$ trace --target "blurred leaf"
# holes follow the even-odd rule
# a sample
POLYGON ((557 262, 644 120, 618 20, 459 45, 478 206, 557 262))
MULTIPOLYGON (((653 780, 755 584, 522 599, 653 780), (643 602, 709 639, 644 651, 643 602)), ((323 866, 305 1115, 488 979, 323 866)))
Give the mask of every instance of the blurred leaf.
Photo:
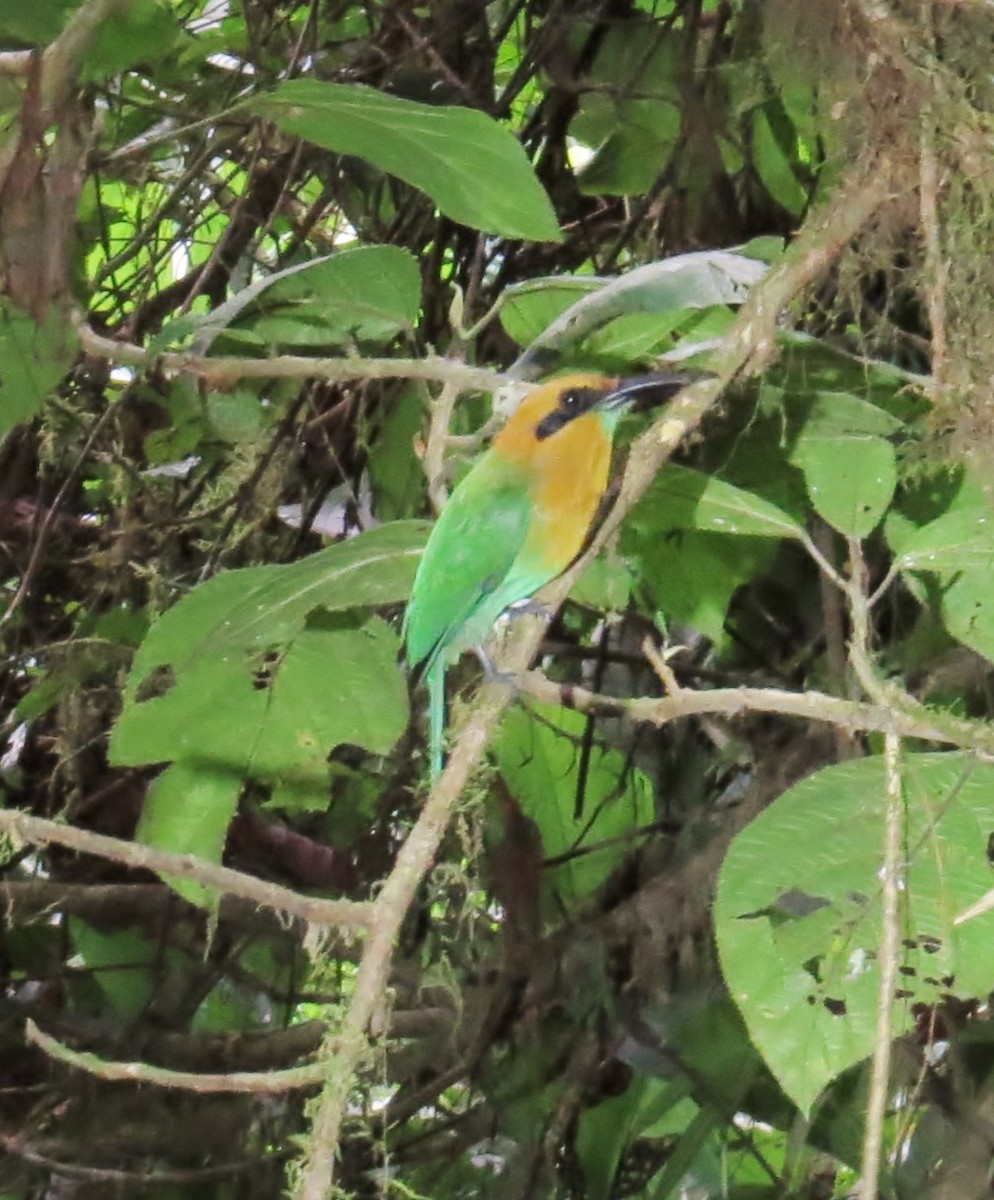
POLYGON ((622 538, 622 554, 637 557, 642 578, 650 593, 652 605, 668 620, 682 623, 719 644, 723 638, 726 613, 734 593, 770 565, 776 552, 776 544, 767 538, 733 536, 690 529, 661 534, 658 526, 648 522, 642 525, 630 520, 622 538))
POLYGON ((444 214, 465 225, 505 237, 557 242, 562 239, 554 211, 521 146, 514 136, 485 113, 474 109, 419 104, 360 85, 330 83, 309 79, 284 82, 270 96, 253 102, 252 108, 284 130, 337 153, 354 155, 426 192, 444 214))
POLYGON ((804 530, 790 514, 751 492, 699 471, 669 463, 663 467, 630 518, 634 523, 651 522, 658 529, 694 529, 721 533, 783 538, 798 538, 804 530))
POLYGON ((206 398, 206 417, 219 437, 232 444, 253 443, 258 440, 264 428, 263 410, 259 395, 247 389, 239 389, 232 392, 210 392, 206 398))
POLYGON ((78 4, 73 0, 36 0, 28 5, 15 0, 0 5, 0 31, 5 37, 31 45, 42 46, 55 39, 64 25, 69 14, 78 4))
POLYGON ((496 745, 499 769, 526 817, 538 825, 546 859, 579 852, 543 875, 543 885, 568 909, 573 909, 601 885, 629 848, 612 840, 653 821, 653 800, 648 778, 640 771, 626 768, 625 758, 618 752, 595 746, 585 784, 583 817, 574 819, 577 787, 578 741, 586 722, 581 713, 535 704, 533 714, 522 708, 511 709, 505 716, 496 745))
POLYGON ((285 345, 296 349, 350 346, 354 341, 381 344, 415 325, 422 295, 418 264, 410 253, 396 246, 365 246, 341 251, 278 271, 235 293, 230 299, 202 317, 183 316, 166 325, 154 342, 157 351, 195 334, 195 352, 207 353, 217 338, 246 339, 260 347, 285 345))
MULTIPOLYGON (((176 762, 159 775, 148 788, 136 834, 136 840, 154 848, 179 854, 191 854, 214 864, 221 864, 229 825, 235 813, 242 784, 238 775, 226 770, 213 770, 204 760, 192 763, 176 762)), ((217 899, 216 890, 185 878, 168 876, 164 879, 174 890, 191 904, 209 908, 217 899)))
POLYGON ((892 547, 898 555, 898 563, 904 570, 933 572, 950 580, 964 571, 981 571, 989 575, 994 564, 994 513, 985 502, 974 508, 955 509, 920 527, 909 529, 903 536, 890 538, 892 547))
POLYGON ((765 107, 756 111, 752 125, 753 147, 757 172, 768 192, 779 204, 794 216, 799 216, 806 208, 808 197, 794 170, 797 155, 785 152, 771 126, 770 114, 765 107))
POLYGON ((577 1131, 576 1146, 587 1187, 584 1193, 586 1200, 606 1200, 616 1194, 618 1170, 624 1155, 634 1141, 683 1101, 683 1091, 670 1083, 644 1076, 635 1078, 622 1095, 609 1098, 581 1112, 577 1131))
POLYGON ((415 453, 415 439, 420 436, 424 418, 423 405, 414 387, 407 385, 398 388, 392 393, 381 414, 378 432, 370 444, 368 468, 373 494, 373 509, 378 519, 386 521, 409 517, 421 509, 424 475, 421 464, 415 453))
MULTIPOLYGON (((882 758, 876 757, 825 768, 785 792, 734 840, 722 868, 715 907, 716 934, 723 972, 755 1043, 786 1092, 807 1112, 829 1081, 872 1052, 875 1037, 880 927, 880 876, 883 840, 884 776, 882 758)), ((994 768, 961 753, 907 754, 903 760, 907 864, 902 886, 901 994, 894 1011, 895 1037, 914 1027, 914 1004, 937 1005, 946 996, 985 996, 994 985, 994 967, 987 952, 991 917, 953 927, 952 918, 991 887, 987 843, 994 820, 994 768)))
POLYGON ((1 434, 33 416, 67 373, 76 353, 77 339, 65 315, 51 307, 42 326, 0 296, 0 430, 1 434))
POLYGON ((678 142, 682 120, 678 106, 664 99, 637 99, 615 104, 606 96, 594 93, 587 96, 572 126, 573 135, 598 146, 594 155, 577 175, 581 190, 584 194, 639 195, 648 191, 660 176, 678 142), (603 116, 595 123, 591 118, 591 109, 603 105, 609 106, 612 116, 609 132, 593 140, 585 130, 605 123, 603 116))
POLYGON ((141 1018, 154 992, 157 981, 150 968, 160 957, 163 948, 135 930, 125 929, 106 932, 73 915, 67 919, 68 934, 79 962, 79 974, 89 973, 90 980, 105 999, 109 1010, 120 1024, 127 1025, 141 1018))
POLYGON ((177 44, 184 35, 181 27, 167 4, 152 0, 132 0, 128 5, 118 10, 101 24, 84 60, 83 77, 90 81, 96 81, 122 72, 140 63, 147 63, 173 53, 177 44))
POLYGON ((507 287, 501 297, 500 320, 507 334, 520 345, 527 345, 576 301, 578 296, 586 296, 604 287, 605 281, 597 276, 556 276, 530 280, 507 287))
POLYGON ((696 309, 742 302, 767 269, 764 263, 729 251, 719 250, 687 253, 638 267, 615 279, 601 282, 602 286, 573 304, 536 337, 514 364, 512 370, 522 375, 548 368, 569 347, 575 346, 613 319, 628 313, 666 313, 680 309, 696 309))

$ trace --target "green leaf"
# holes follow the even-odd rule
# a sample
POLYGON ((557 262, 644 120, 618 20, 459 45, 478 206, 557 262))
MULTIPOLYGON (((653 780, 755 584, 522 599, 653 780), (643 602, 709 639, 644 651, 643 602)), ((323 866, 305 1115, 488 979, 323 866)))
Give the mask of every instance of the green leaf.
POLYGON ((962 488, 952 501, 954 507, 934 520, 916 528, 898 514, 887 525, 887 536, 900 568, 911 575, 911 585, 917 575, 935 576, 941 586, 940 609, 942 619, 949 634, 990 661, 994 661, 994 596, 991 591, 990 581, 994 563, 994 514, 978 489, 971 486, 962 488))
POLYGON ((420 433, 424 417, 423 405, 415 389, 408 384, 396 389, 379 419, 379 426, 369 445, 368 471, 374 499, 373 509, 382 520, 394 520, 409 516, 420 509, 423 493, 424 472, 414 451, 415 439, 420 433))
POLYGON ((241 290, 204 317, 183 316, 166 325, 154 341, 156 351, 196 334, 194 350, 205 354, 219 336, 250 339, 256 346, 325 347, 360 343, 381 344, 412 328, 417 319, 421 296, 420 271, 413 255, 395 246, 368 246, 345 250, 276 272, 241 290))
POLYGON ((34 319, 0 297, 0 435, 33 416, 69 370, 76 351, 77 339, 66 317, 53 307, 49 311, 43 324, 39 325, 34 319))
POLYGON ((906 531, 896 537, 889 529, 891 544, 898 556, 897 561, 902 570, 932 572, 949 579, 964 571, 982 571, 989 577, 994 563, 994 516, 989 505, 981 504, 976 507, 953 510, 916 529, 906 531))
POLYGON ((787 511, 751 492, 704 473, 675 464, 665 464, 630 519, 636 521, 650 517, 659 529, 694 529, 719 533, 784 538, 798 538, 804 533, 801 525, 787 511))
POLYGON ((337 84, 308 79, 284 82, 269 97, 253 102, 253 110, 275 122, 281 129, 339 154, 354 155, 426 192, 445 215, 470 227, 505 237, 557 242, 562 239, 552 206, 521 146, 511 133, 483 112, 462 107, 432 106, 392 96, 361 85, 337 84))
POLYGON ((540 831, 545 857, 551 859, 582 847, 585 851, 542 873, 547 902, 555 912, 557 903, 572 909, 601 885, 626 852, 626 846, 611 840, 653 821, 652 787, 643 772, 628 769, 621 753, 597 747, 592 751, 585 789, 583 817, 574 819, 577 785, 578 741, 586 722, 582 714, 548 706, 534 705, 535 716, 521 707, 510 710, 505 717, 496 747, 499 769, 526 817, 534 821, 540 831), (553 902, 550 890, 559 900, 553 902))
POLYGON ((514 364, 512 370, 520 374, 547 368, 565 349, 576 345, 617 317, 632 313, 667 313, 681 309, 695 309, 741 303, 747 297, 749 290, 766 272, 766 264, 729 251, 718 250, 692 252, 638 267, 615 279, 599 281, 601 286, 569 307, 536 338, 514 364))
POLYGON ((76 916, 70 916, 65 920, 68 934, 79 963, 73 974, 89 975, 116 1021, 129 1025, 143 1016, 159 983, 151 968, 162 955, 162 946, 132 929, 121 929, 109 932, 97 928, 76 916))
POLYGON ((131 0, 130 4, 116 11, 113 16, 103 21, 87 53, 83 66, 83 77, 89 81, 94 81, 118 74, 140 63, 149 63, 172 53, 183 35, 183 30, 166 4, 151 0, 131 0))
MULTIPOLYGON (((174 763, 155 779, 148 789, 136 834, 136 840, 154 848, 180 854, 191 854, 214 864, 221 863, 229 825, 236 811, 242 780, 230 771, 213 769, 202 762, 194 764, 174 763)), ((217 898, 216 890, 185 878, 165 876, 165 881, 186 900, 195 905, 209 908, 217 898)))
POLYGON ((723 638, 726 614, 734 593, 770 565, 777 549, 776 543, 767 538, 737 537, 697 530, 682 530, 660 535, 659 527, 648 523, 638 528, 630 521, 622 540, 622 554, 636 556, 652 605, 666 620, 683 623, 719 644, 723 638))
POLYGON ((794 172, 792 158, 784 152, 770 124, 770 115, 766 109, 758 109, 752 126, 754 158, 756 169, 763 184, 774 200, 794 216, 798 216, 803 212, 808 200, 807 194, 794 172))
POLYGON ((135 657, 126 688, 124 707, 113 732, 110 753, 115 762, 126 764, 186 760, 219 763, 236 772, 258 771, 263 777, 290 778, 319 787, 328 751, 342 742, 356 743, 380 754, 390 748, 406 721, 406 686, 396 666, 397 638, 378 618, 356 619, 356 607, 399 602, 409 593, 427 527, 422 522, 399 522, 375 529, 291 565, 258 567, 224 573, 197 588, 155 622, 135 657), (329 679, 339 681, 329 694, 329 679))
POLYGON ((0 32, 7 38, 38 46, 43 45, 55 39, 61 30, 71 10, 76 6, 73 0, 34 0, 29 4, 18 3, 14 0, 0 6, 0 32))
MULTIPOLYGON (((827 767, 785 792, 734 840, 721 871, 715 907, 716 934, 724 975, 755 1043, 785 1090, 806 1113, 828 1082, 872 1052, 875 1037, 880 929, 880 876, 884 830, 884 769, 881 757, 827 767)), ((968 997, 987 994, 994 985, 994 968, 988 950, 992 917, 954 926, 953 917, 990 889, 987 841, 994 822, 994 768, 959 753, 906 755, 903 764, 906 863, 902 879, 901 993, 894 1011, 895 1037, 914 1027, 914 1004, 938 1004, 945 995, 968 997)))
POLYGON ((500 320, 507 334, 520 345, 527 345, 581 297, 594 293, 605 285, 605 280, 599 277, 578 275, 539 278, 508 286, 501 297, 500 320))
POLYGON ((859 538, 867 536, 881 521, 892 499, 897 482, 896 456, 892 445, 880 437, 857 435, 810 434, 804 431, 798 441, 790 458, 803 472, 811 503, 823 519, 844 535, 859 538))
POLYGON ((585 98, 583 107, 572 127, 575 136, 588 141, 583 130, 595 124, 590 109, 608 105, 612 113, 611 128, 606 137, 600 138, 597 151, 576 177, 584 194, 625 195, 643 195, 660 176, 678 142, 681 129, 681 113, 677 105, 663 99, 640 99, 617 104, 602 94, 594 93, 585 98))

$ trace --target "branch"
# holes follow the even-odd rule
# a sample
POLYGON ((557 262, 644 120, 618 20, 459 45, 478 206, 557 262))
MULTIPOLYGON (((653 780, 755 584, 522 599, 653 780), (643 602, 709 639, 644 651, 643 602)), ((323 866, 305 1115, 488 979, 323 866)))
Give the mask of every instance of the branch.
POLYGON ((496 371, 437 356, 421 359, 399 358, 369 359, 354 357, 320 358, 286 355, 269 358, 212 357, 181 351, 157 353, 132 343, 123 342, 100 335, 83 320, 78 320, 76 329, 82 349, 91 355, 129 366, 158 369, 199 378, 209 385, 226 388, 242 379, 268 379, 319 378, 333 382, 367 379, 407 378, 454 385, 467 390, 494 391, 510 380, 496 371))
MULTIPOLYGON (((633 445, 618 499, 588 550, 567 573, 544 590, 541 598, 558 608, 581 572, 618 528, 621 521, 686 434, 696 429, 716 404, 724 388, 736 376, 759 371, 774 356, 776 324, 783 309, 829 266, 889 197, 889 165, 874 156, 851 172, 830 201, 812 212, 783 261, 759 283, 710 363, 716 377, 695 384, 677 397, 660 420, 633 445)), ((387 985, 393 946, 417 888, 429 869, 451 815, 472 772, 481 761, 495 726, 511 697, 508 687, 492 683, 484 685, 457 735, 446 769, 434 788, 377 899, 372 929, 358 970, 354 997, 337 1035, 321 1051, 329 1076, 314 1109, 313 1125, 293 1194, 294 1200, 325 1200, 332 1188, 334 1158, 354 1076, 371 1047, 370 1032, 387 985)), ((536 618, 521 618, 498 665, 502 671, 521 673, 537 652, 545 623, 536 618)))
POLYGON ((625 699, 599 694, 571 684, 563 685, 549 680, 541 671, 526 671, 516 682, 520 690, 537 701, 605 716, 625 716, 632 721, 660 726, 689 716, 706 715, 738 716, 748 712, 761 712, 820 722, 851 732, 880 732, 944 743, 994 755, 994 730, 989 723, 948 717, 917 705, 914 709, 895 708, 889 701, 871 703, 841 698, 815 691, 795 692, 780 689, 742 686, 699 691, 681 687, 665 696, 625 699))
POLYGON ((905 883, 901 866, 903 829, 903 805, 900 763, 900 737, 890 732, 885 739, 886 794, 885 799, 885 828, 882 887, 882 927, 879 957, 879 979, 875 1044, 871 1070, 860 1180, 857 1190, 858 1200, 877 1200, 890 1073, 891 1042, 893 1037, 892 1011, 897 986, 901 935, 900 896, 905 883))
POLYGON ((193 880, 206 886, 306 920, 314 924, 347 928, 359 931, 370 928, 374 917, 374 906, 369 903, 308 897, 289 889, 201 859, 189 854, 176 854, 46 820, 15 810, 0 811, 0 831, 34 844, 57 844, 73 850, 117 861, 130 867, 193 880))
POLYGON ((29 1018, 24 1029, 26 1041, 37 1046, 55 1060, 105 1080, 121 1082, 146 1083, 200 1093, 256 1093, 273 1094, 315 1086, 325 1077, 326 1069, 320 1062, 287 1069, 256 1072, 206 1073, 172 1070, 137 1061, 123 1062, 104 1059, 93 1053, 74 1050, 42 1030, 29 1018))

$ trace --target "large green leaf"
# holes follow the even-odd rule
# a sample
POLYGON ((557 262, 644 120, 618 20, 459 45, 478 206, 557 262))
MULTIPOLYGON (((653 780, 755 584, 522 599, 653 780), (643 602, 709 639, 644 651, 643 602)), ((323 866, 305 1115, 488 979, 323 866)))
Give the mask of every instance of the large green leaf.
MULTIPOLYGON (((880 877, 884 831, 885 778, 882 758, 874 757, 826 768, 787 791, 735 838, 721 871, 714 913, 722 970, 754 1041, 786 1092, 807 1112, 829 1080, 872 1053, 875 1034, 881 928, 880 877)), ((945 996, 985 996, 994 986, 994 968, 989 949, 992 916, 954 927, 953 917, 991 888, 988 840, 994 824, 994 768, 960 753, 908 755, 903 759, 905 861, 902 877, 901 987, 894 1011, 895 1036, 913 1027, 915 1004, 939 1004, 945 996)))
POLYGON ((648 597, 664 623, 677 622, 703 634, 716 643, 722 641, 728 608, 736 591, 769 567, 777 551, 777 544, 769 538, 734 536, 693 529, 676 531, 661 535, 657 528, 647 525, 626 530, 622 542, 622 553, 637 556, 642 579, 648 590, 648 597))
POLYGON ((379 618, 359 617, 359 608, 406 599, 424 540, 425 524, 397 521, 288 566, 257 567, 223 574, 197 588, 154 623, 136 656, 126 687, 124 708, 111 738, 111 758, 124 764, 185 760, 222 765, 233 772, 252 772, 263 778, 320 787, 327 753, 339 743, 356 743, 381 754, 389 749, 406 722, 406 686, 396 666, 398 638, 379 618))
POLYGON ((519 142, 508 130, 481 111, 461 107, 428 105, 392 96, 361 85, 331 83, 308 79, 284 82, 269 96, 253 103, 254 110, 274 121, 280 128, 337 153, 356 156, 426 192, 444 214, 467 226, 507 237, 543 241, 562 240, 553 209, 519 142))
POLYGON ((888 538, 901 570, 910 573, 912 582, 916 576, 934 576, 939 583, 941 615, 949 634, 994 663, 994 597, 990 584, 994 561, 994 513, 975 487, 961 489, 949 511, 916 529, 905 520, 889 520, 887 527, 888 538))

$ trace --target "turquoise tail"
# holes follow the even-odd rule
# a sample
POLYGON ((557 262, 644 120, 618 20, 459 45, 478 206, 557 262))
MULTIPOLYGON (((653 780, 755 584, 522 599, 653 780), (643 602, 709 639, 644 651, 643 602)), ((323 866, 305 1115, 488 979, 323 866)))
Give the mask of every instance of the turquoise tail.
POLYGON ((429 668, 426 678, 429 696, 429 734, 431 777, 432 782, 436 781, 443 771, 443 745, 445 725, 445 666, 440 657, 429 668))

